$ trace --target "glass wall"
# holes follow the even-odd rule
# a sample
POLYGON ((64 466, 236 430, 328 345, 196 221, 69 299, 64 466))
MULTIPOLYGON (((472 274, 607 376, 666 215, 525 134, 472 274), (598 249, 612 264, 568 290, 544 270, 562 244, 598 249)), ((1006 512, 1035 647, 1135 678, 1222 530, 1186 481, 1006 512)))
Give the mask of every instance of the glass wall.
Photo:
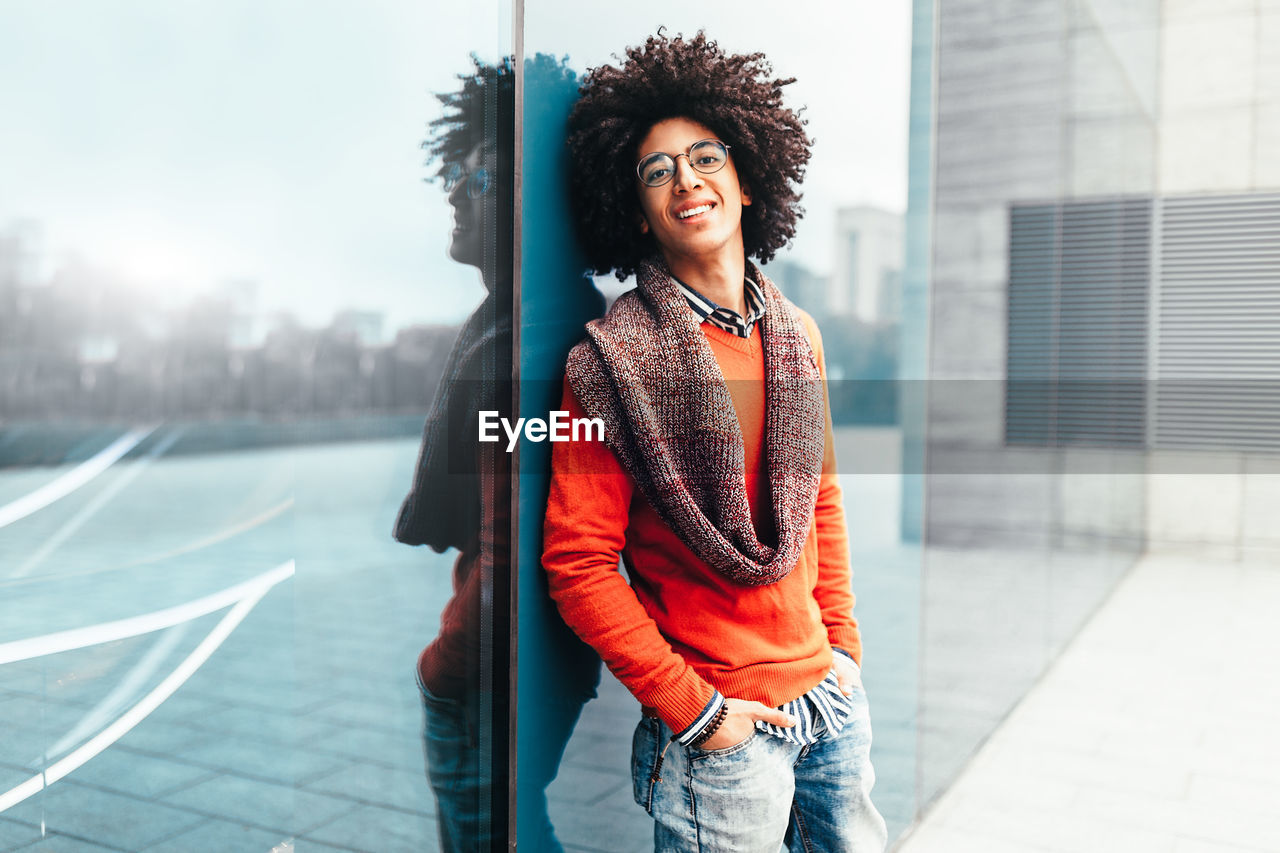
POLYGON ((511 281, 514 102, 510 6, 504 2, 463 6, 223 3, 201 9, 144 1, 107 4, 5 4, 0 19, 0 397, 0 850, 429 850, 449 833, 505 838, 507 819, 507 562, 509 487, 493 457, 448 451, 482 403, 510 397, 511 281))

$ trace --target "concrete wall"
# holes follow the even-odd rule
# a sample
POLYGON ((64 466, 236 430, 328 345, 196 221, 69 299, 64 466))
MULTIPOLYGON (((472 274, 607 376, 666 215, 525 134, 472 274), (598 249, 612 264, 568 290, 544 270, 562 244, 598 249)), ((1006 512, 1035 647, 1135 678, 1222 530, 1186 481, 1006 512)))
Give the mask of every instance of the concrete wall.
MULTIPOLYGON (((1280 1, 1266 0, 1164 0, 1160 50, 1160 108, 1157 144, 1158 186, 1162 195, 1273 191, 1280 187, 1280 1)), ((1280 546, 1273 519, 1280 504, 1280 459, 1262 453, 1151 453, 1148 462, 1146 526, 1150 551, 1193 549, 1239 558, 1252 553, 1276 553, 1280 546)))
POLYGON ((939 11, 936 189, 932 281, 931 376, 927 470, 961 470, 964 478, 935 479, 929 486, 927 524, 929 541, 939 544, 1001 543, 1040 546, 1099 535, 1129 541, 1141 534, 1141 484, 1112 469, 1131 470, 1131 463, 1110 463, 1105 450, 1092 454, 1092 466, 1072 480, 1062 478, 1077 459, 1060 451, 1012 450, 1003 446, 1003 399, 1006 362, 1010 204, 1150 192, 1156 188, 1156 114, 1159 49, 1159 6, 1149 0, 1105 3, 1044 1, 999 3, 942 0, 939 11), (1105 523, 1095 513, 1099 505, 1116 507, 1105 523))
POLYGON ((1004 445, 1004 420, 1011 204, 1153 191, 1158 7, 1148 2, 1109 3, 1103 11, 1079 0, 939 0, 933 239, 930 290, 930 357, 925 469, 925 563, 922 606, 921 773, 924 801, 943 789, 1113 587, 1141 548, 1145 511, 1142 453, 1098 449, 1048 450, 1004 445))

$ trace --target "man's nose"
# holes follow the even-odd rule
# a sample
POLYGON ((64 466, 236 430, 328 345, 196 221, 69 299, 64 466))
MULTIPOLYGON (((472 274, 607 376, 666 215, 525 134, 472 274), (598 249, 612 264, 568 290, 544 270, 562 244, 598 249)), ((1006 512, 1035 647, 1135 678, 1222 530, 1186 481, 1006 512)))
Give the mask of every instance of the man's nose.
POLYGON ((467 180, 465 177, 459 179, 447 195, 448 202, 456 207, 465 202, 467 180))
POLYGON ((692 168, 689 154, 680 154, 675 157, 673 168, 675 169, 674 186, 675 191, 689 191, 702 185, 701 174, 692 168), (683 157, 685 162, 680 162, 683 157))

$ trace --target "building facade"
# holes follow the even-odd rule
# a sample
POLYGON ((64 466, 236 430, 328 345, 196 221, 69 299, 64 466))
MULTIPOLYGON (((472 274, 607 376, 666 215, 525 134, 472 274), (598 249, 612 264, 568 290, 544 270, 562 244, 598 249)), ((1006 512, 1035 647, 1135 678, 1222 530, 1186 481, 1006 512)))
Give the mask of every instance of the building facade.
POLYGON ((924 438, 926 568, 923 732, 926 790, 941 787, 964 759, 955 744, 980 742, 1144 550, 1192 547, 1247 553, 1280 545, 1269 518, 1276 501, 1280 359, 1280 148, 1280 4, 1270 2, 1043 0, 1021 2, 943 1, 919 4, 934 13, 933 123, 913 129, 913 146, 926 134, 933 150, 928 204, 930 213, 927 428, 924 438), (975 647, 988 650, 981 667, 1004 675, 983 680, 973 659, 975 647), (994 612, 1002 618, 975 623, 972 614, 994 612))

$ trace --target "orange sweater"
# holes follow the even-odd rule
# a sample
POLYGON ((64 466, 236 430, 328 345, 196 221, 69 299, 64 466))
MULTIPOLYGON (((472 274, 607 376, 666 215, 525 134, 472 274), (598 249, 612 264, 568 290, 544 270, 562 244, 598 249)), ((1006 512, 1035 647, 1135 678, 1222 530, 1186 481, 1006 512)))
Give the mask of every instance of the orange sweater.
MULTIPOLYGON (((717 689, 724 695, 776 706, 806 693, 821 681, 832 666, 832 646, 842 647, 861 663, 860 637, 855 617, 844 515, 836 471, 828 404, 826 420, 826 450, 814 521, 798 564, 790 574, 776 583, 753 587, 736 584, 698 559, 660 518, 604 443, 583 441, 554 443, 543 556, 551 594, 567 624, 598 652, 613 674, 677 733, 692 725, 717 689), (631 581, 630 587, 616 568, 620 554, 631 581)), ((760 538, 771 538, 768 485, 762 466, 764 425, 764 355, 759 324, 749 339, 741 339, 706 322, 701 325, 727 383, 743 434, 748 498, 760 538)), ((826 380, 820 336, 812 319, 801 315, 826 380)), ((562 407, 573 417, 586 417, 566 382, 562 407)))

